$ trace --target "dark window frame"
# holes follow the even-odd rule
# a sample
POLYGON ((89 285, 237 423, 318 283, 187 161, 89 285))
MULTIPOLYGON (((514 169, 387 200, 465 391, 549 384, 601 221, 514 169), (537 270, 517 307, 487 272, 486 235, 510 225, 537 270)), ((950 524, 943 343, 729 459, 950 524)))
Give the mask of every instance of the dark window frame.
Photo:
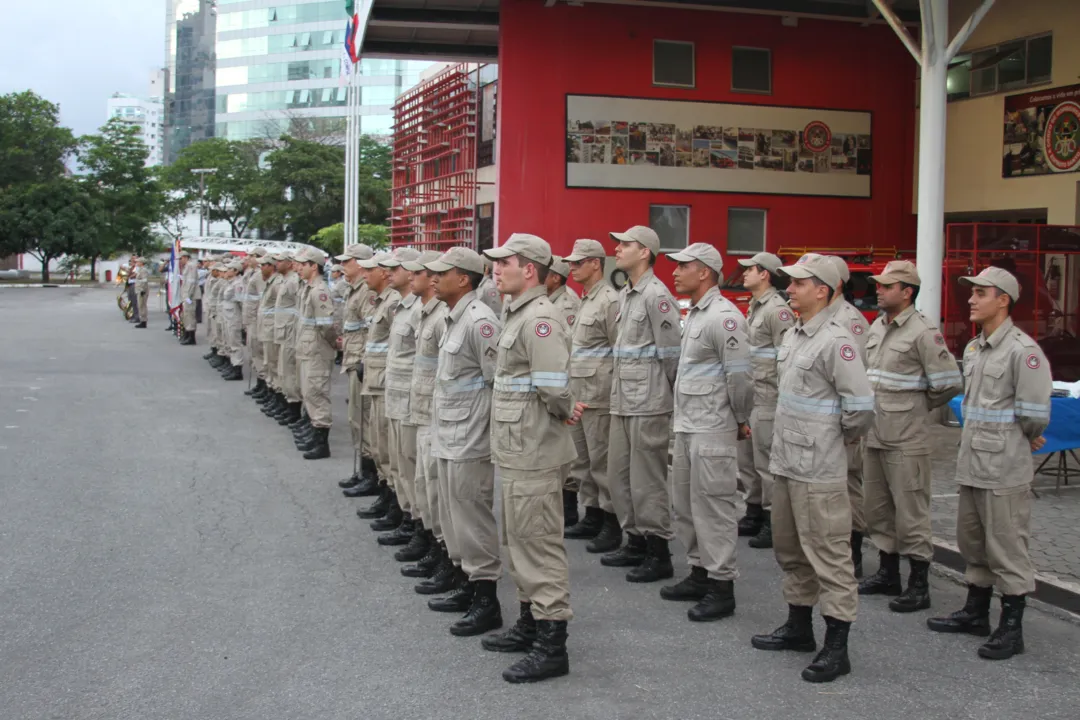
POLYGON ((772 54, 771 49, 767 48, 748 46, 733 46, 731 56, 732 60, 731 81, 731 92, 735 93, 765 95, 773 95, 772 68, 772 54), (736 87, 735 66, 735 56, 740 51, 751 51, 757 53, 765 53, 768 65, 767 71, 768 85, 768 90, 745 88, 736 87))
POLYGON ((687 89, 696 89, 696 46, 694 42, 689 41, 671 40, 659 38, 654 38, 653 43, 652 66, 652 85, 655 87, 665 87, 687 89), (666 82, 661 82, 657 80, 657 55, 656 53, 657 45, 661 43, 671 45, 678 45, 689 46, 691 51, 690 58, 690 68, 691 80, 690 84, 666 82))

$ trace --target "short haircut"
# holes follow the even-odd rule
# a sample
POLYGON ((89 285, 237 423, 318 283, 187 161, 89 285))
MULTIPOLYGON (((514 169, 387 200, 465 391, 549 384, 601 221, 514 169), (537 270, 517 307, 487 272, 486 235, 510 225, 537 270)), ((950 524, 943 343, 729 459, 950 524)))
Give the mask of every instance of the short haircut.
POLYGON ((789 283, 788 279, 777 273, 773 272, 762 266, 758 265, 758 269, 769 274, 771 286, 778 291, 785 292, 789 283))
POLYGON ((545 283, 550 268, 537 261, 527 258, 520 254, 515 254, 519 266, 522 267, 527 264, 531 264, 535 267, 538 279, 541 284, 545 283))
POLYGON ((901 282, 901 288, 908 288, 912 290, 911 297, 911 303, 914 304, 918 296, 920 290, 920 286, 907 283, 901 282))
POLYGON ((708 275, 713 283, 714 284, 719 285, 722 279, 719 273, 699 260, 695 260, 695 265, 708 271, 708 275))
MULTIPOLYGON (((1011 316, 1015 305, 1015 302, 1010 294, 1007 311, 1011 316)), ((1005 291, 1000 289, 995 286, 993 289, 995 292, 995 297, 998 297, 1002 295, 1006 295, 1005 291)))
POLYGON ((564 285, 567 283, 568 279, 559 273, 555 272, 551 272, 551 276, 553 276, 558 279, 560 285, 564 285))
POLYGON ((468 279, 470 287, 470 291, 475 291, 484 278, 483 274, 457 268, 458 272, 463 275, 468 279))
POLYGON ((652 267, 654 266, 657 260, 657 255, 650 250, 649 253, 649 266, 652 267))
POLYGON ((835 292, 834 288, 826 283, 815 276, 811 276, 810 278, 814 285, 818 287, 826 287, 828 291, 827 297, 827 301, 831 303, 833 299, 835 292))

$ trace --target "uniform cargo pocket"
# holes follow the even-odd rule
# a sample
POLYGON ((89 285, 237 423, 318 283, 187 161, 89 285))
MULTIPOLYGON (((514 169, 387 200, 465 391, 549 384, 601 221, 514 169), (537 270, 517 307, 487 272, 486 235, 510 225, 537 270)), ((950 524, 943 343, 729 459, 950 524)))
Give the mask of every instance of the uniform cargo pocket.
POLYGON ((508 533, 520 538, 535 538, 561 536, 563 529, 563 515, 561 494, 557 481, 544 479, 542 480, 521 480, 513 482, 509 492, 510 507, 513 517, 508 525, 508 533))
POLYGON ((498 449, 504 452, 519 453, 523 452, 523 429, 522 424, 523 410, 520 406, 496 408, 493 413, 495 435, 497 439, 498 449))
POLYGON ((701 490, 704 495, 718 497, 731 497, 737 492, 737 451, 735 447, 727 447, 713 446, 700 448, 698 453, 701 466, 699 472, 699 479, 701 490))
POLYGON ((824 539, 850 538, 852 523, 850 502, 845 482, 829 482, 823 483, 809 482, 807 489, 807 503, 808 525, 813 539, 820 541, 824 539))
POLYGON ((578 378, 593 377, 596 373, 596 368, 588 367, 577 367, 571 366, 570 371, 570 377, 578 378))
POLYGON ((995 536, 1008 540, 1014 539, 1030 525, 1030 485, 1025 484, 1019 486, 993 489, 995 504, 1000 507, 1001 518, 999 522, 998 508, 995 508, 991 531, 995 536))
POLYGON ((974 437, 971 442, 971 471, 973 476, 982 479, 996 479, 1002 470, 1004 462, 1003 454, 1005 450, 1005 440, 1000 438, 974 437))
POLYGON ((707 395, 716 392, 716 383, 709 381, 698 381, 684 380, 678 383, 679 392, 688 395, 707 395))
POLYGON ((783 447, 777 447, 774 442, 773 452, 781 452, 786 460, 785 464, 796 480, 809 478, 813 474, 815 463, 815 441, 813 437, 785 428, 782 432, 783 447))
POLYGON ((439 407, 438 412, 438 425, 437 430, 439 442, 443 442, 452 447, 459 447, 465 442, 467 423, 471 410, 467 407, 457 407, 449 408, 439 407))

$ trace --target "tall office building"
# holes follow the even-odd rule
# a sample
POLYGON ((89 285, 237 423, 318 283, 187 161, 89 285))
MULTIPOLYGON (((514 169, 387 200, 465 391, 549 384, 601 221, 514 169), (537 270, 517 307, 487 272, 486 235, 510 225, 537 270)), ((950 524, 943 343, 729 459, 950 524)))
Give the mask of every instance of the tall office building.
POLYGON ((214 136, 215 88, 214 84, 216 8, 214 0, 166 0, 165 142, 163 150, 166 164, 171 163, 179 152, 192 143, 214 136))
POLYGON ((138 98, 121 93, 115 93, 107 100, 107 115, 109 119, 118 118, 139 128, 141 138, 149 152, 145 163, 147 167, 161 165, 163 161, 164 139, 164 107, 161 97, 138 98))

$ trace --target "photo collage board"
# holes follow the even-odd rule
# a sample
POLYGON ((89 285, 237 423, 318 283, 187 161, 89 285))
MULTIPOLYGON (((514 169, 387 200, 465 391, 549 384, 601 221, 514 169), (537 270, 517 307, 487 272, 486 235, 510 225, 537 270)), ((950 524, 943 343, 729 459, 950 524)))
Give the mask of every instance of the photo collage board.
POLYGON ((861 112, 755 105, 743 105, 600 96, 567 95, 566 136, 567 187, 588 187, 814 195, 848 197, 870 197, 873 149, 870 112, 861 112))

